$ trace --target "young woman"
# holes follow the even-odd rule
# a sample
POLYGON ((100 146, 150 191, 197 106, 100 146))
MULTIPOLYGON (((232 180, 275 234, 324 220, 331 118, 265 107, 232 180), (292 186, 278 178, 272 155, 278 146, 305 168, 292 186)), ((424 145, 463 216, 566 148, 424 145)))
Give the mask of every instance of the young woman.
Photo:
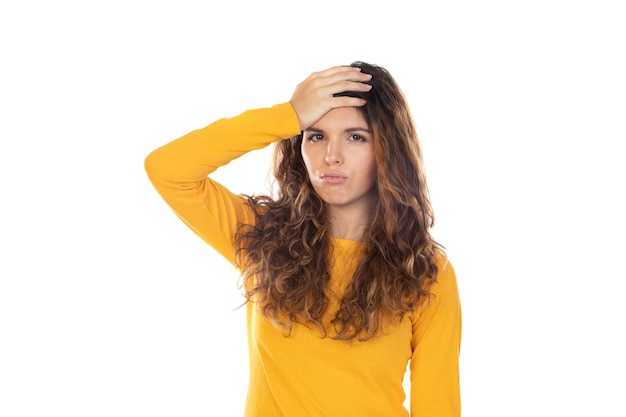
POLYGON ((433 219, 416 130, 406 100, 389 72, 378 66, 357 62, 314 73, 297 86, 290 101, 267 108, 246 111, 237 117, 219 120, 153 151, 146 159, 146 171, 159 194, 189 227, 241 271, 246 300, 250 369, 248 394, 245 412, 246 417, 407 416, 403 378, 410 362, 410 407, 412 416, 460 416, 458 363, 461 333, 461 313, 455 274, 443 251, 430 235, 433 219), (274 169, 276 197, 236 195, 208 177, 211 172, 250 151, 262 148, 275 142, 274 169))

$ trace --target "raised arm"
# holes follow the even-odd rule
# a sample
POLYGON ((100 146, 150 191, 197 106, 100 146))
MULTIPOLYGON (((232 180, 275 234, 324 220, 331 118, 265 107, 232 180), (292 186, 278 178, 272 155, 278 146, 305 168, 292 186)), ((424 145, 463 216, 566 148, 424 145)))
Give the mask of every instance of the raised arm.
POLYGON ((250 151, 263 148, 273 142, 294 136, 313 124, 331 109, 338 107, 363 105, 366 101, 353 97, 339 97, 334 95, 346 91, 367 91, 372 87, 364 83, 372 77, 360 72, 358 68, 339 66, 312 74, 296 87, 290 102, 267 108, 247 111, 236 117, 219 120, 201 129, 196 130, 153 151, 145 160, 145 168, 152 183, 161 196, 174 211, 190 228, 233 264, 234 247, 233 240, 237 225, 242 222, 250 223, 254 220, 242 197, 232 193, 208 177, 211 172, 250 151))
MULTIPOLYGON (((249 110, 236 117, 219 120, 201 129, 193 131, 151 152, 145 160, 145 167, 147 174, 158 193, 180 218, 197 234, 232 263, 234 259, 233 246, 234 233, 239 222, 252 222, 252 216, 245 205, 242 197, 234 194, 218 183, 207 177, 211 172, 250 151, 263 148, 271 143, 301 133, 297 117, 290 103, 283 103, 270 108, 249 110)), ((241 175, 254 175, 243 170, 241 175)))

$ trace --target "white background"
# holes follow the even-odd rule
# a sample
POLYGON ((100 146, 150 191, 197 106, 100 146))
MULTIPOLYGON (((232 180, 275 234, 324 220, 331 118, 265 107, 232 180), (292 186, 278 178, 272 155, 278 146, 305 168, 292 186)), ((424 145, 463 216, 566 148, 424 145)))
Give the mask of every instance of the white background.
MULTIPOLYGON (((0 416, 241 416, 247 383, 245 327, 235 272, 172 214, 148 183, 142 160, 153 149, 189 131, 244 110, 288 101, 295 85, 312 72, 358 59, 379 64, 391 70, 409 99, 422 140, 437 223, 434 234, 446 246, 457 271, 464 312, 464 335, 461 359, 463 416, 625 416, 624 303, 624 141, 626 137, 625 18, 616 1, 327 1, 151 2, 7 1, 0 6, 0 194, 0 416)), ((220 179, 238 193, 264 192, 269 153, 260 150, 219 171, 220 179)))

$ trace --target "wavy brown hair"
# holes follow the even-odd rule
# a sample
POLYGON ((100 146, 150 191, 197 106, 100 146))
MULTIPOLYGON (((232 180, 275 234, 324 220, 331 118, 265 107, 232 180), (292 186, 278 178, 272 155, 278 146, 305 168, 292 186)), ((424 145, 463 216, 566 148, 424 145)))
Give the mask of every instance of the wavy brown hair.
MULTIPOLYGON (((375 195, 371 221, 364 235, 364 252, 332 318, 333 338, 366 340, 380 333, 388 320, 399 320, 430 296, 429 285, 436 280, 437 270, 436 259, 444 250, 429 234, 435 221, 425 179, 422 155, 414 122, 404 95, 389 72, 383 67, 356 61, 352 65, 373 76, 370 82, 373 87, 369 92, 347 92, 339 94, 366 98, 367 104, 358 108, 364 115, 371 129, 376 158, 377 180, 373 191, 375 195)), ((277 143, 274 152, 273 171, 277 193, 276 198, 265 196, 248 196, 248 202, 256 215, 255 225, 240 225, 236 238, 238 265, 242 271, 242 284, 248 301, 256 302, 266 318, 290 332, 295 322, 315 326, 325 335, 330 334, 322 321, 329 304, 326 293, 329 276, 330 233, 327 208, 311 186, 301 153, 302 134, 277 143)))

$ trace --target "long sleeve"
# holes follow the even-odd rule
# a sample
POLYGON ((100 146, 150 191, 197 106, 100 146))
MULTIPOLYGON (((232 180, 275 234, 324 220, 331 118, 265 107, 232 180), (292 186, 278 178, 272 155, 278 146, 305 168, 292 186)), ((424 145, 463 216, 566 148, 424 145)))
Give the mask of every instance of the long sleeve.
MULTIPOLYGON (((208 175, 220 167, 250 151, 263 148, 273 142, 299 134, 300 130, 296 114, 290 103, 282 103, 272 107, 247 111, 233 118, 221 119, 201 129, 193 131, 151 152, 145 160, 145 169, 153 185, 160 195, 178 216, 198 235, 233 264, 234 259, 233 246, 234 233, 239 222, 253 222, 252 214, 245 204, 244 198, 232 193, 220 184, 210 179, 208 175)), ((252 173, 243 172, 244 176, 252 173)))
POLYGON ((455 272, 451 264, 447 261, 440 269, 436 282, 431 288, 434 297, 420 306, 413 319, 412 357, 410 366, 411 376, 411 417, 459 417, 461 413, 458 360, 460 352, 461 330, 461 308, 455 272))

